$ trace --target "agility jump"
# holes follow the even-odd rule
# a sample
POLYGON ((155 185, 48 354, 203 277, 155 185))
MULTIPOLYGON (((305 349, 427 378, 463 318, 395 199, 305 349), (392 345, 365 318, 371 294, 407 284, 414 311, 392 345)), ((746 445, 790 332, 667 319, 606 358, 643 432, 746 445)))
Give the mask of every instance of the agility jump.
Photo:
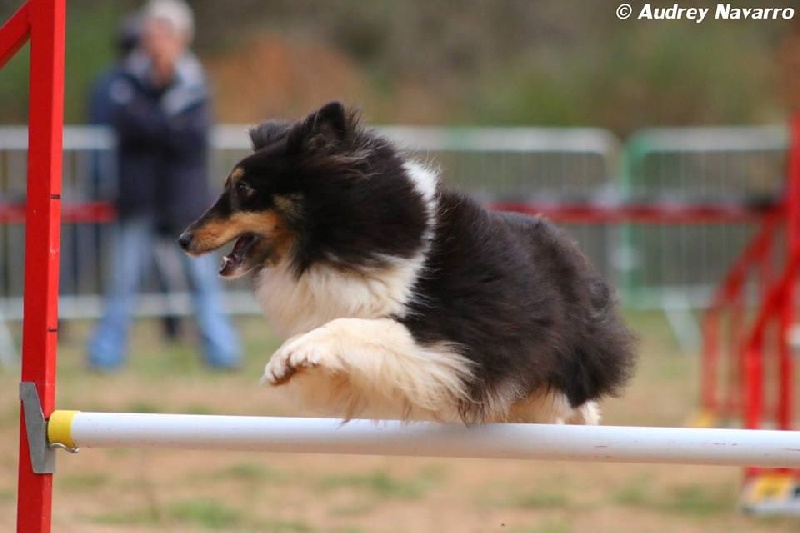
POLYGON ((50 418, 47 430, 49 444, 73 450, 80 448, 168 448, 227 451, 250 451, 292 453, 313 453, 495 459, 521 459, 642 463, 668 463, 710 465, 777 467, 800 468, 800 436, 795 432, 759 430, 591 426, 540 424, 486 424, 466 426, 456 424, 384 422, 353 420, 345 424, 336 419, 132 413, 101 413, 66 411, 55 411, 50 418))

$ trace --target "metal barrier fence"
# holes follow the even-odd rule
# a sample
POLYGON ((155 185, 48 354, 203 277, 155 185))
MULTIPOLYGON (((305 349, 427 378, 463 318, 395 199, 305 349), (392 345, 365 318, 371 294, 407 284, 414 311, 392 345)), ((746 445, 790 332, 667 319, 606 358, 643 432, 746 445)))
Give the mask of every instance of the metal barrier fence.
MULTIPOLYGON (((667 204, 675 203, 746 204, 756 209, 770 205, 783 193, 786 171, 787 130, 783 127, 684 128, 649 130, 638 133, 626 143, 620 177, 620 189, 630 200, 667 204)), ((618 257, 625 259, 617 264, 621 275, 620 283, 628 305, 642 308, 663 307, 697 308, 706 306, 713 291, 756 228, 753 224, 743 223, 696 225, 628 225, 623 228, 618 257)))
MULTIPOLYGON (((658 203, 704 202, 713 203, 769 202, 780 194, 784 176, 786 133, 783 127, 693 128, 643 131, 632 138, 622 151, 614 135, 599 129, 494 128, 456 129, 429 127, 383 127, 379 130, 420 160, 441 169, 443 179, 484 201, 618 202, 623 199, 658 203)), ((712 291, 754 229, 749 223, 692 225, 624 225, 570 224, 568 230, 597 267, 620 286, 626 305, 641 308, 688 309, 704 305, 712 291)), ((109 224, 68 223, 63 225, 62 250, 61 317, 66 318, 94 318, 100 313, 105 266, 112 236, 109 224)), ((112 198, 114 187, 113 135, 102 127, 65 127, 63 193, 64 203, 112 198)), ((22 315, 23 245, 24 225, 19 221, 0 225, 0 319, 19 319, 22 315)), ((177 265, 178 253, 172 242, 163 242, 155 252, 157 265, 172 288, 171 298, 164 298, 155 279, 146 280, 138 311, 139 315, 184 314, 191 308, 177 265)), ((24 201, 28 131, 23 127, 0 127, 0 209, 24 201)), ((246 125, 220 125, 213 132, 212 180, 216 184, 249 149, 246 125)), ((257 311, 245 281, 228 285, 227 306, 232 313, 248 313, 257 311)))

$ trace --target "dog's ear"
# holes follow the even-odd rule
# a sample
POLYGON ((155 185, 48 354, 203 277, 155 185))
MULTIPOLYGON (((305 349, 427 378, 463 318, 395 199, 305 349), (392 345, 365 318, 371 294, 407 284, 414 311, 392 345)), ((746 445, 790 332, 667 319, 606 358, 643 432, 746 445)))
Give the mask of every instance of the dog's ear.
POLYGON ((250 129, 249 134, 253 147, 255 151, 259 150, 269 145, 286 137, 289 130, 289 123, 285 121, 275 120, 270 120, 250 129))
POLYGON ((343 139, 347 133, 347 112, 344 106, 338 100, 327 104, 320 108, 315 114, 314 125, 319 133, 329 136, 334 137, 339 140, 343 139))
POLYGON ((299 147, 314 151, 322 149, 334 149, 345 140, 352 126, 347 109, 338 100, 324 105, 318 110, 307 117, 296 129, 289 142, 297 147, 299 147))

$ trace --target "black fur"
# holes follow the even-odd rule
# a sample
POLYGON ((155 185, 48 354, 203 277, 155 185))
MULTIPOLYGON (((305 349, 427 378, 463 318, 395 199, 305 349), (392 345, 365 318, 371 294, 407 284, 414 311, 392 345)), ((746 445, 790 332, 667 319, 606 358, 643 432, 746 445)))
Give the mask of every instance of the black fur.
POLYGON ((290 127, 280 122, 269 122, 254 129, 250 134, 257 152, 238 163, 256 190, 264 193, 262 202, 252 206, 253 210, 264 209, 270 197, 276 194, 301 196, 302 225, 294 228, 298 241, 292 259, 298 275, 313 264, 323 262, 342 268, 356 268, 385 265, 387 257, 410 258, 420 249, 426 218, 422 199, 404 173, 403 160, 386 141, 358 127, 355 114, 347 112, 339 103, 326 106, 302 122, 290 127))
MULTIPOLYGON (((428 258, 426 274, 418 280, 415 291, 425 298, 412 303, 404 322, 420 342, 454 341, 463 347, 463 354, 476 363, 478 380, 471 384, 472 400, 480 405, 487 394, 501 387, 515 386, 522 398, 544 387, 563 391, 573 408, 594 399, 617 393, 629 376, 633 366, 633 337, 618 317, 611 291, 562 231, 542 218, 486 211, 474 202, 454 192, 442 191, 439 198, 439 215, 435 243, 428 258)), ((475 404, 464 404, 465 414, 475 409, 475 404)))
POLYGON ((562 391, 573 407, 619 392, 633 370, 634 337, 619 319, 612 291, 563 232, 542 218, 490 212, 465 196, 437 185, 435 218, 428 215, 426 201, 408 174, 405 160, 386 139, 360 126, 355 114, 332 102, 299 123, 267 122, 250 132, 256 152, 239 163, 245 182, 257 192, 242 201, 241 210, 270 208, 277 196, 296 199, 290 226, 295 236, 289 257, 298 277, 313 265, 326 265, 339 270, 377 268, 425 254, 424 263, 403 313, 391 317, 405 325, 419 344, 451 342, 474 364, 475 378, 469 385, 470 398, 460 408, 465 420, 482 420, 492 398, 512 390, 515 401, 546 389, 562 391), (431 220, 435 220, 431 242, 426 241, 431 220))

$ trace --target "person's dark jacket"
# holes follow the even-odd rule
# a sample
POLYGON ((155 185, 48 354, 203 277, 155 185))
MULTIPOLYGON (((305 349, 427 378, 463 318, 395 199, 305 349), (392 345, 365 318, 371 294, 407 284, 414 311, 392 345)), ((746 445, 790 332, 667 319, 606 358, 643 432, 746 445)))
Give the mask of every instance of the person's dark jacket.
POLYGON ((194 56, 187 54, 178 64, 174 81, 165 88, 155 88, 149 78, 149 59, 135 52, 126 61, 109 88, 113 106, 111 123, 117 135, 118 170, 119 180, 116 204, 120 218, 144 215, 155 217, 160 230, 168 234, 176 235, 207 208, 210 198, 208 179, 209 138, 211 123, 208 92, 202 68, 194 56))

